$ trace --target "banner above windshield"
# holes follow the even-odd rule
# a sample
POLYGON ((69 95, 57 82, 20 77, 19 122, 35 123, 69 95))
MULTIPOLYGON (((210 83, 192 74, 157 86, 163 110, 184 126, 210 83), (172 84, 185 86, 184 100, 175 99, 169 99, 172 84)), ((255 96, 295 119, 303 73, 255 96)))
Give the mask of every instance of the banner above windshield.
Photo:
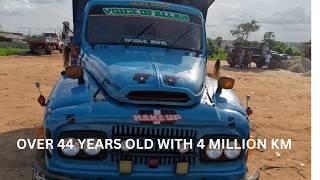
POLYGON ((115 15, 130 16, 134 16, 153 17, 162 18, 166 19, 170 19, 179 21, 188 22, 190 21, 190 19, 189 15, 172 12, 157 10, 147 9, 127 8, 120 8, 108 7, 104 7, 106 8, 102 8, 102 9, 106 16, 107 15, 115 15))
POLYGON ((201 19, 197 16, 190 14, 175 11, 163 10, 148 8, 125 7, 108 6, 100 5, 96 5, 98 6, 94 6, 90 9, 89 16, 113 16, 134 17, 141 17, 150 18, 161 19, 172 20, 180 22, 192 23, 201 24, 201 19))

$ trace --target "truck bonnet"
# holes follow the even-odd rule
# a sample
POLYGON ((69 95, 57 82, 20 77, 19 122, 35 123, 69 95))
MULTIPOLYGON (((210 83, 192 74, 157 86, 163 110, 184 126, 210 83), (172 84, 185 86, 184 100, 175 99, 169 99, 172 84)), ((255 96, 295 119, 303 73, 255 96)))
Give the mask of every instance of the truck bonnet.
POLYGON ((177 50, 169 52, 165 49, 149 47, 124 48, 123 46, 111 46, 107 48, 96 47, 88 58, 83 61, 83 64, 90 73, 94 76, 101 86, 105 89, 109 96, 121 102, 135 104, 147 104, 189 106, 197 103, 201 101, 203 90, 203 86, 205 82, 205 62, 202 58, 198 58, 194 56, 187 55, 181 50, 177 50))

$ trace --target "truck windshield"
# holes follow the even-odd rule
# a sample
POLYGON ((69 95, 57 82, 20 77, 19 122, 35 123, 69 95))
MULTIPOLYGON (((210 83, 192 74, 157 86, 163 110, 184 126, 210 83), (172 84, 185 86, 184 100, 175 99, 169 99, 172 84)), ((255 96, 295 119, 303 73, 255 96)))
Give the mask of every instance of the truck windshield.
POLYGON ((197 51, 201 51, 202 34, 201 21, 198 17, 186 14, 159 10, 128 8, 102 7, 94 7, 90 12, 88 19, 86 34, 86 38, 90 44, 122 44, 131 45, 154 46, 169 48, 188 50, 197 51))
POLYGON ((45 37, 56 38, 59 36, 55 33, 43 33, 44 38, 45 37))

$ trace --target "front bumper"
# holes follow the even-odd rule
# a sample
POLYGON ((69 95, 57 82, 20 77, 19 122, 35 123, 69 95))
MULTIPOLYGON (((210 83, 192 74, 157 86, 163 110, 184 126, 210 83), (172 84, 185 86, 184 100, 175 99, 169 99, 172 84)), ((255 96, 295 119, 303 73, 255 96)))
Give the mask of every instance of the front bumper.
POLYGON ((241 173, 237 175, 233 173, 230 174, 230 176, 226 175, 220 175, 209 173, 192 173, 185 176, 175 176, 164 174, 153 174, 151 173, 148 175, 135 174, 134 176, 121 176, 116 173, 110 175, 109 177, 89 176, 86 175, 81 172, 78 173, 78 177, 70 177, 50 172, 42 166, 42 168, 38 161, 34 161, 33 164, 32 171, 33 171, 32 175, 32 179, 35 180, 48 180, 52 179, 57 180, 61 180, 82 179, 110 179, 120 180, 124 179, 128 180, 132 179, 132 180, 136 179, 147 180, 151 179, 155 180, 160 179, 158 180, 163 180, 164 178, 180 180, 198 180, 196 179, 202 180, 221 179, 226 180, 230 179, 231 180, 240 180, 238 179, 247 180, 258 180, 260 177, 260 172, 257 170, 252 176, 248 177, 243 177, 246 175, 241 173))

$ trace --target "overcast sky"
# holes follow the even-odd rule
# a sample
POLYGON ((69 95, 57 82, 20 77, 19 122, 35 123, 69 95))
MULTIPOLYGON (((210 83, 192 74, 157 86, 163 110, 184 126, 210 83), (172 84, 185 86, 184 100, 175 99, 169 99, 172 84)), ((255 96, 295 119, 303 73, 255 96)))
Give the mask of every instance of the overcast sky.
MULTIPOLYGON (((249 21, 254 18, 262 25, 260 32, 251 34, 249 39, 254 40, 261 40, 265 32, 271 31, 276 33, 277 40, 288 41, 306 41, 310 40, 311 32, 311 4, 310 0, 217 0, 209 10, 207 22, 207 30, 208 36, 214 38, 220 35, 224 39, 233 39, 230 32, 234 25, 243 22, 249 21)), ((62 20, 72 21, 72 9, 71 0, 0 0, 0 23, 2 30, 23 32, 24 33, 35 33, 59 30, 62 26, 62 20)))

